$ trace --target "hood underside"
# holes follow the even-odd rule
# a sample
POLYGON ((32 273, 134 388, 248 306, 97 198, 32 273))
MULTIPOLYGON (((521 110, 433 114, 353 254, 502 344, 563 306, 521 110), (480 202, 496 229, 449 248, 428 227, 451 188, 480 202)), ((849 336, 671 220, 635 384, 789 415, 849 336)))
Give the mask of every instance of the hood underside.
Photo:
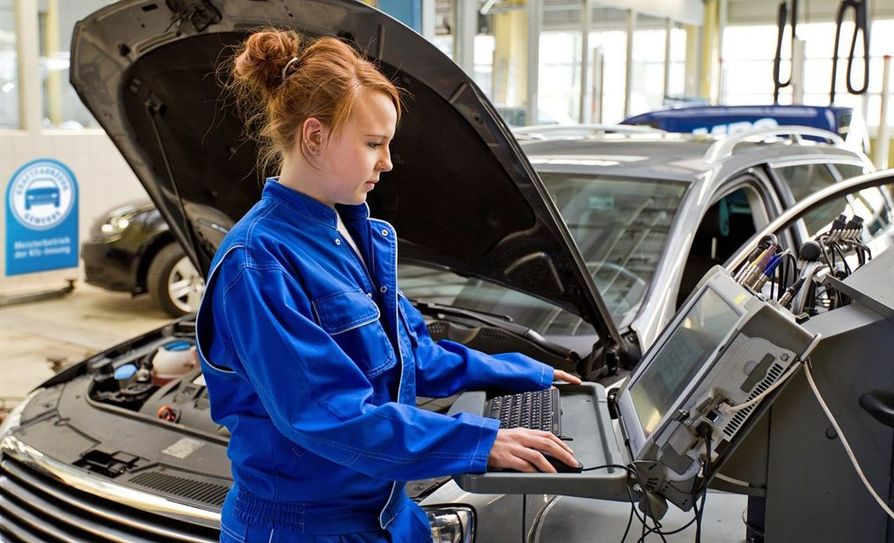
POLYGON ((346 0, 261 1, 253 0, 174 0, 162 1, 126 0, 99 10, 76 25, 72 45, 71 82, 86 105, 111 137, 200 270, 205 273, 222 234, 259 199, 263 178, 278 173, 257 171, 257 143, 245 137, 244 128, 221 85, 220 66, 250 31, 265 25, 296 29, 307 37, 338 36, 374 60, 389 78, 406 91, 404 114, 391 147, 394 168, 368 197, 373 216, 392 222, 400 235, 401 257, 487 279, 550 301, 592 322, 602 338, 619 338, 573 241, 539 178, 488 100, 462 70, 417 33, 363 3, 346 0))

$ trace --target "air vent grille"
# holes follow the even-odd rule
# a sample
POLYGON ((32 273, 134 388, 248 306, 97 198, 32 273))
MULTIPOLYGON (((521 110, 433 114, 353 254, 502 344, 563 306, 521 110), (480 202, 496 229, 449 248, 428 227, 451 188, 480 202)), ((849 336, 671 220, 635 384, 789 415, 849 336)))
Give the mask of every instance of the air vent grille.
POLYGON ((196 501, 218 506, 222 506, 226 495, 228 491, 228 487, 220 485, 172 475, 157 471, 138 474, 127 482, 196 501))
MULTIPOLYGON (((779 363, 774 363, 770 368, 766 376, 754 389, 748 397, 746 401, 750 401, 767 390, 784 373, 784 369, 779 363)), ((724 428, 723 433, 729 438, 733 437, 757 405, 739 410, 724 428)))

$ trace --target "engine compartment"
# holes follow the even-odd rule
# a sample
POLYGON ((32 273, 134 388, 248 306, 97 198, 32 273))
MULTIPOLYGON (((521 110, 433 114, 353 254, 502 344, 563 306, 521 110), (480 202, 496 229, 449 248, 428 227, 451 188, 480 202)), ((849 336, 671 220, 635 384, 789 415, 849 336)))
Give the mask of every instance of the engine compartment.
POLYGON ((86 371, 89 377, 88 400, 99 406, 123 409, 154 419, 225 437, 230 436, 226 428, 213 422, 210 413, 210 401, 195 349, 194 320, 189 318, 176 322, 123 352, 114 349, 86 361, 86 371))

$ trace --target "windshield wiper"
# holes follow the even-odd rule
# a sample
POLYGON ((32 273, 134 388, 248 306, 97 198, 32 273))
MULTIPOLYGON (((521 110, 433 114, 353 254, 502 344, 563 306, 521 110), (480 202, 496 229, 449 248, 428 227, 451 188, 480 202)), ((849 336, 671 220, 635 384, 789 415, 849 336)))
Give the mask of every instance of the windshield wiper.
POLYGON ((450 306, 424 300, 407 298, 422 314, 431 316, 446 315, 463 317, 480 322, 489 326, 510 332, 527 340, 544 350, 566 359, 576 361, 580 358, 576 352, 545 338, 536 331, 513 322, 511 317, 507 315, 496 315, 458 307, 450 306))

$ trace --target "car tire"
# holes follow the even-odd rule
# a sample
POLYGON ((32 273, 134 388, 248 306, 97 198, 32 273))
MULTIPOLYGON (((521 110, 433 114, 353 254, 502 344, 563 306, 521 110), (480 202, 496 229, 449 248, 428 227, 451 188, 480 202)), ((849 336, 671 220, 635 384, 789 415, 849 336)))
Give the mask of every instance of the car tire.
POLYGON ((203 280, 179 245, 174 242, 165 246, 155 255, 148 269, 146 283, 150 296, 158 306, 171 316, 178 317, 196 311, 203 292, 203 280))

